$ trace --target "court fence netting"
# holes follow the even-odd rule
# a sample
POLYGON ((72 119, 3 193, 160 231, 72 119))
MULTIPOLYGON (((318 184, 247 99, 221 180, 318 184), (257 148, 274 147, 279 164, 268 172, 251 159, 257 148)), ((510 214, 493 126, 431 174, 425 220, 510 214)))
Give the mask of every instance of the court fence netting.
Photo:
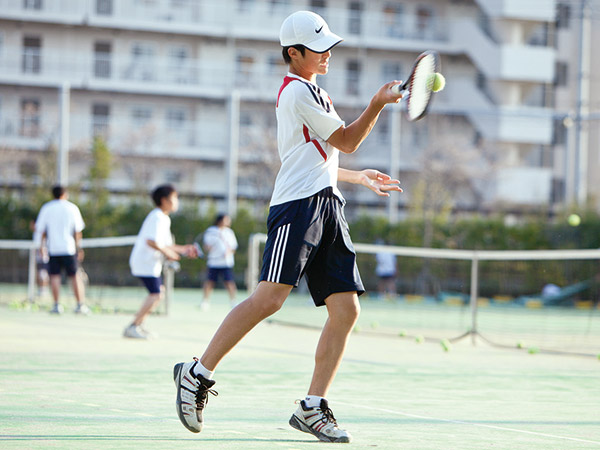
MULTIPOLYGON (((128 262, 132 247, 135 242, 136 236, 107 237, 82 239, 81 244, 85 257, 79 267, 79 273, 84 281, 86 302, 95 313, 105 312, 116 313, 132 313, 138 309, 146 295, 146 291, 137 279, 131 274, 128 262)), ((41 260, 36 244, 30 240, 0 240, 0 303, 16 308, 41 309, 51 309, 52 297, 47 280, 40 283, 39 273, 41 260)), ((155 314, 167 314, 173 295, 175 272, 179 269, 178 262, 166 262, 163 271, 163 280, 165 287, 165 301, 160 303, 156 309, 155 314)), ((64 282, 61 291, 61 301, 64 305, 75 304, 70 285, 64 282)))
MULTIPOLYGON (((368 293, 361 297, 361 314, 355 331, 406 339, 411 338, 419 341, 439 341, 443 346, 466 339, 495 346, 535 353, 555 353, 600 358, 600 309, 598 303, 598 281, 600 249, 496 251, 422 248, 355 243, 358 266, 368 293), (389 253, 397 256, 396 293, 378 294, 375 272, 375 255, 379 253, 389 253)), ((259 279, 262 251, 266 238, 266 234, 256 234, 250 237, 247 276, 249 292, 253 290, 259 279)), ((279 323, 296 326, 311 326, 311 320, 292 308, 287 314, 283 309, 276 316, 279 323)))

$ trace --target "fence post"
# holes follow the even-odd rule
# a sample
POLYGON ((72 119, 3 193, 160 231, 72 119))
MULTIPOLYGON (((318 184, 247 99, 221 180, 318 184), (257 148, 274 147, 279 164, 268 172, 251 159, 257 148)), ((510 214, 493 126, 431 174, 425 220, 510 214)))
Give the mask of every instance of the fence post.
POLYGON ((34 302, 35 295, 36 275, 36 248, 33 244, 29 250, 28 273, 27 299, 30 303, 34 302))
POLYGON ((471 275, 471 288, 470 297, 471 319, 471 335, 473 346, 476 342, 476 337, 478 333, 477 324, 477 311, 478 289, 478 256, 476 252, 472 256, 471 275))

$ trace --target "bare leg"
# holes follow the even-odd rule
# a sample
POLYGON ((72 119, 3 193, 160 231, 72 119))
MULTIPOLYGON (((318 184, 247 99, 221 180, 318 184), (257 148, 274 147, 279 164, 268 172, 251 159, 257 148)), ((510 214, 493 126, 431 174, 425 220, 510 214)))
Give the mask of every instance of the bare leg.
POLYGON ((57 275, 51 275, 50 277, 50 281, 52 294, 54 301, 55 304, 58 304, 61 285, 61 275, 59 274, 57 275))
POLYGON ((200 361, 207 369, 213 371, 225 355, 251 330, 260 322, 280 309, 291 290, 293 286, 262 281, 250 297, 230 311, 213 337, 200 361))
POLYGON ((356 292, 334 293, 325 300, 329 316, 323 330, 317 348, 315 358, 315 366, 311 383, 308 394, 322 397, 326 397, 341 362, 349 336, 358 318, 360 311, 360 306, 356 292))
POLYGON ((208 302, 210 296, 214 288, 215 284, 215 282, 210 280, 206 280, 204 284, 203 295, 203 302, 208 302))
POLYGON ((234 281, 225 281, 224 283, 227 290, 229 294, 230 302, 234 302, 235 300, 237 291, 236 286, 234 281))
POLYGON ((146 318, 152 311, 157 304, 163 299, 164 295, 164 288, 162 285, 160 293, 149 294, 140 309, 137 313, 132 323, 136 326, 138 326, 142 324, 146 318))
POLYGON ((78 304, 81 305, 85 302, 85 287, 82 279, 79 273, 77 273, 71 277, 72 286, 75 297, 78 304))

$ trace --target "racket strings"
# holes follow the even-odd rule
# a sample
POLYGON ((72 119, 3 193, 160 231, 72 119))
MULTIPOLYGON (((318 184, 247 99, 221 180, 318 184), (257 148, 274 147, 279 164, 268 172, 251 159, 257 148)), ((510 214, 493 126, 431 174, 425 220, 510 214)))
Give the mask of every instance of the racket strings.
POLYGON ((429 103, 432 92, 435 69, 435 57, 428 55, 421 59, 414 69, 414 73, 409 86, 409 96, 407 104, 407 111, 410 119, 414 120, 420 117, 425 111, 429 103))

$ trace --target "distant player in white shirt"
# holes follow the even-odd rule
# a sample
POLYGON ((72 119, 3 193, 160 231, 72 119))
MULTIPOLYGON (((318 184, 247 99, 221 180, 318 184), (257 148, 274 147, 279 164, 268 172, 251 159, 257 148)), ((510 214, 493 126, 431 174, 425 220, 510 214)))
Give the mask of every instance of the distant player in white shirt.
POLYGON ((399 81, 390 82, 381 87, 359 118, 348 126, 337 114, 329 95, 316 84, 317 75, 325 75, 328 71, 331 49, 343 39, 331 32, 322 17, 307 10, 291 14, 283 23, 280 32, 283 57, 290 69, 277 96, 278 145, 281 167, 276 180, 267 222, 268 233, 259 285, 252 295, 233 309, 223 321, 200 360, 177 364, 174 369, 174 377, 177 388, 177 411, 181 422, 189 431, 200 432, 203 425, 202 413, 209 393, 214 395, 212 373, 224 356, 257 324, 280 308, 293 288, 304 274, 315 305, 326 306, 329 316, 321 335, 316 352, 314 372, 307 395, 289 421, 291 426, 329 442, 350 442, 351 434, 339 428, 325 398, 341 362, 349 335, 358 317, 360 309, 358 297, 364 290, 356 264, 356 257, 343 212, 344 199, 337 186, 338 181, 362 184, 382 196, 389 196, 388 191, 401 191, 396 180, 376 170, 353 171, 338 168, 338 152, 353 153, 368 135, 386 104, 398 102, 402 96, 394 94, 390 88, 399 81))
POLYGON ((216 219, 213 226, 209 227, 205 232, 203 238, 203 243, 207 256, 207 279, 204 284, 203 294, 203 298, 201 306, 204 311, 209 310, 209 298, 219 278, 222 277, 225 286, 229 294, 231 307, 235 306, 236 291, 237 291, 233 275, 234 259, 234 255, 238 245, 237 240, 233 231, 230 227, 231 223, 231 218, 226 214, 219 214, 216 219))
POLYGON ((85 295, 83 282, 78 272, 78 263, 83 260, 84 254, 79 244, 82 238, 82 232, 85 226, 79 208, 73 203, 68 201, 68 194, 65 188, 61 186, 54 186, 52 192, 54 199, 44 204, 40 210, 35 224, 34 239, 41 252, 47 250, 49 257, 48 270, 54 303, 51 313, 59 314, 63 312, 63 308, 59 301, 61 282, 61 272, 63 268, 68 278, 70 278, 77 304, 75 313, 88 314, 90 309, 84 303, 85 295))
POLYGON ((180 255, 192 257, 197 257, 196 248, 192 245, 178 245, 174 244, 170 229, 171 223, 170 214, 178 210, 179 204, 178 195, 174 187, 170 185, 161 185, 152 192, 152 198, 156 206, 147 216, 142 225, 131 253, 129 262, 132 274, 140 279, 147 289, 149 293, 146 299, 135 316, 133 321, 124 331, 123 336, 128 338, 147 339, 154 335, 146 330, 143 324, 149 314, 164 297, 164 288, 161 276, 163 265, 165 259, 176 261, 180 259, 180 255))

